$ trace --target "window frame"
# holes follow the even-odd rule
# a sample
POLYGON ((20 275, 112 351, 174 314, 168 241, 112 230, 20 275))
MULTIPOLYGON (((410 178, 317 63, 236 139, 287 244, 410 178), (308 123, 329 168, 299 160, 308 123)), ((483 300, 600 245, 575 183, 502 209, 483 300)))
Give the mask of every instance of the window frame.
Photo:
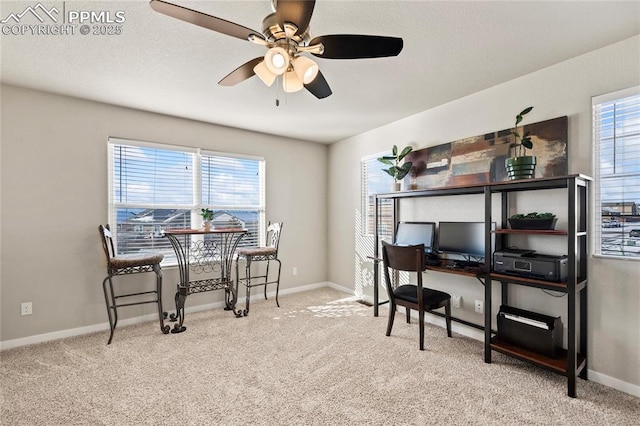
MULTIPOLYGON (((604 155, 601 148, 600 129, 600 106, 609 103, 632 97, 640 97, 640 85, 630 88, 592 97, 592 129, 594 182, 593 197, 593 206, 594 218, 592 222, 594 231, 593 256, 599 258, 612 259, 628 261, 640 261, 640 255, 630 255, 621 250, 621 254, 603 253, 603 227, 606 222, 603 219, 603 204, 612 202, 605 201, 603 195, 603 183, 616 177, 616 173, 604 174, 601 169, 601 164, 604 155)), ((640 157, 638 157, 637 164, 632 164, 639 169, 637 172, 625 173, 625 179, 640 179, 640 157)), ((632 246, 629 242, 627 231, 623 225, 620 235, 621 239, 620 247, 632 246)), ((640 194, 638 201, 629 201, 622 198, 621 203, 630 202, 635 203, 636 208, 640 210, 640 194)), ((617 186, 624 189, 627 185, 622 184, 617 186)), ((613 135, 614 145, 617 137, 613 135)), ((630 223, 637 223, 640 229, 640 221, 630 223)), ((633 138, 640 138, 640 133, 633 138)))
MULTIPOLYGON (((377 159, 386 155, 391 155, 390 149, 376 153, 361 157, 360 162, 360 177, 361 182, 360 186, 361 210, 361 221, 360 232, 363 237, 373 237, 375 224, 371 223, 374 217, 372 212, 370 220, 369 208, 373 207, 369 205, 369 198, 376 194, 381 193, 391 192, 390 189, 385 191, 369 192, 369 187, 370 183, 369 178, 372 174, 369 171, 368 165, 373 165, 372 159, 380 166, 375 176, 384 179, 390 179, 390 176, 383 172, 383 164, 377 161, 377 159)), ((381 229, 379 229, 379 235, 384 236, 391 236, 393 233, 393 216, 392 212, 387 223, 381 223, 381 229)), ((390 199, 381 199, 379 208, 389 208, 393 211, 393 201, 390 199)), ((388 181, 389 189, 391 186, 393 181, 388 181)))
MULTIPOLYGON (((266 215, 266 162, 264 157, 216 151, 201 148, 119 138, 109 136, 108 141, 108 198, 107 213, 108 221, 111 225, 116 254, 121 254, 118 247, 118 221, 117 212, 119 208, 146 209, 171 208, 190 211, 190 221, 192 229, 202 225, 200 209, 209 207, 215 211, 236 210, 257 210, 258 221, 257 225, 257 237, 254 241, 259 245, 263 245, 265 241, 266 215), (114 185, 115 181, 114 147, 119 145, 180 152, 192 155, 192 199, 190 204, 171 204, 133 203, 116 201, 116 194, 114 185), (249 160, 258 162, 258 205, 238 205, 204 204, 202 198, 203 187, 202 178, 202 158, 206 156, 221 157, 231 159, 249 160)), ((162 266, 176 266, 177 262, 174 256, 165 256, 162 266)))

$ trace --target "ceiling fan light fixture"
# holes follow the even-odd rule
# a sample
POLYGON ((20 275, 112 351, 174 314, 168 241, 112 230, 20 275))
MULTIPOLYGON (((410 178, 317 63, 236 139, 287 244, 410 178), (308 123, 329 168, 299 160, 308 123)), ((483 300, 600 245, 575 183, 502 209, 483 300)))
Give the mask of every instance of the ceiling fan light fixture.
POLYGON ((312 82, 316 77, 319 71, 317 63, 311 59, 305 56, 300 56, 295 59, 294 66, 295 71, 298 77, 304 84, 308 84, 312 82))
POLYGON ((303 82, 298 77, 294 70, 290 70, 285 73, 283 77, 283 88, 285 92, 290 93, 299 91, 303 89, 303 82))
POLYGON ((265 61, 262 61, 256 65, 253 69, 254 73, 262 80, 265 85, 270 86, 273 84, 277 76, 271 72, 266 66, 265 61))
POLYGON ((285 49, 281 47, 274 47, 269 49, 265 55, 265 64, 270 72, 276 75, 283 75, 286 71, 289 65, 289 56, 285 49))

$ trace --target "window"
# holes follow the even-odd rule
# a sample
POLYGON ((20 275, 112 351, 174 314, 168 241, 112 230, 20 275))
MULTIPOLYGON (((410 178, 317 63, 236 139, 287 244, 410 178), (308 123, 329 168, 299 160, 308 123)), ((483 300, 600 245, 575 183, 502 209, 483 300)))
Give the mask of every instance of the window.
MULTIPOLYGON (((362 158, 361 163, 361 185, 362 207, 362 233, 365 235, 372 235, 374 230, 374 220, 375 194, 390 192, 392 181, 391 177, 381 170, 385 166, 376 159, 391 152, 386 152, 362 158)), ((389 199, 378 200, 380 208, 379 215, 380 228, 378 230, 380 235, 389 236, 393 235, 393 202, 389 199)))
POLYGON ((115 139, 109 139, 109 218, 118 254, 134 253, 147 250, 160 251, 165 254, 165 264, 175 264, 175 254, 168 240, 163 237, 162 231, 168 229, 199 228, 201 224, 200 208, 208 208, 214 211, 214 226, 240 225, 250 232, 241 241, 240 246, 258 245, 261 241, 264 227, 264 161, 260 159, 208 152, 193 148, 177 147, 115 139))
POLYGON ((595 149, 595 210, 596 214, 595 227, 595 254, 620 258, 633 258, 640 259, 640 87, 626 90, 593 98, 593 130, 595 149))

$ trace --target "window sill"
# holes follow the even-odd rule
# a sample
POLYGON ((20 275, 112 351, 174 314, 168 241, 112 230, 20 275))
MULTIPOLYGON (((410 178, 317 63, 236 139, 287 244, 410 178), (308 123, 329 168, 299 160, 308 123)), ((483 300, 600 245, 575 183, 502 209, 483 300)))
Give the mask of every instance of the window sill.
POLYGON ((610 260, 631 261, 640 261, 640 256, 617 256, 611 255, 593 254, 592 256, 593 258, 610 260))

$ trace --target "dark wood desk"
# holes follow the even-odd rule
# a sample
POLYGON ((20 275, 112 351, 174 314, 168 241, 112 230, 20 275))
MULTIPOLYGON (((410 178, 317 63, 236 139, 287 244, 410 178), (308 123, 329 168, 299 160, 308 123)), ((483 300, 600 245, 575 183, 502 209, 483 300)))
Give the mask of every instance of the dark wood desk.
POLYGON ((248 231, 241 228, 225 228, 223 229, 202 230, 190 229, 173 229, 165 230, 164 235, 169 239, 177 256, 180 279, 175 297, 176 313, 170 315, 170 321, 178 321, 174 326, 172 333, 179 333, 187 329, 183 325, 185 315, 184 308, 187 296, 191 294, 221 289, 225 291, 225 309, 234 311, 235 316, 240 316, 235 310, 237 296, 232 275, 232 262, 235 251, 240 241, 248 231), (207 278, 195 280, 190 279, 192 274, 206 274, 207 278), (201 236, 201 238, 192 238, 195 236, 201 236))

